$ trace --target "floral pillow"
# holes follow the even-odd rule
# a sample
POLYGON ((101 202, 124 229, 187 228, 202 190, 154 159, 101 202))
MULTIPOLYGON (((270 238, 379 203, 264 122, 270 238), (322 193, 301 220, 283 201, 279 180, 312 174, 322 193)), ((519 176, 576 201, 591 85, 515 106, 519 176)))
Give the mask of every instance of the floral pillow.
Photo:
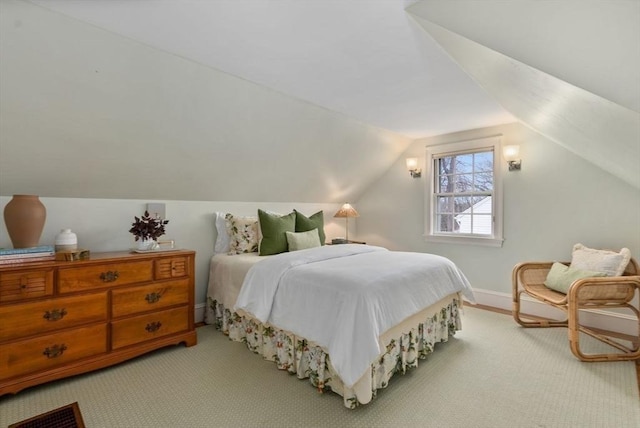
POLYGON ((238 217, 228 213, 225 217, 229 239, 229 255, 238 254, 249 253, 258 251, 258 217, 238 217))

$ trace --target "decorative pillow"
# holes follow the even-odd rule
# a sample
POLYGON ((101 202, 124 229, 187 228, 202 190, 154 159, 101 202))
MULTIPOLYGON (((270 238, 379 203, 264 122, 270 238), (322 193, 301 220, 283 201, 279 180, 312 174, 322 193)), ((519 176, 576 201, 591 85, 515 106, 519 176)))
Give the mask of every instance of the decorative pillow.
POLYGON ((258 249, 258 234, 257 230, 258 224, 258 219, 255 217, 237 217, 227 213, 225 216, 230 242, 228 255, 256 252, 258 249))
POLYGON ((325 245, 325 241, 326 237, 324 230, 324 226, 323 211, 319 211, 309 217, 307 217, 294 209, 296 216, 295 232, 304 232, 312 230, 317 229, 318 234, 321 245, 325 245))
POLYGON ((302 232, 292 232, 286 231, 286 237, 289 251, 295 251, 312 248, 319 247, 321 246, 321 242, 319 236, 318 229, 313 229, 313 230, 302 232))
POLYGON ((216 238, 215 242, 214 251, 216 253, 228 253, 230 250, 230 237, 228 231, 226 219, 226 214, 222 212, 214 212, 215 220, 216 238))
POLYGON ((587 270, 601 272, 605 272, 607 276, 619 276, 623 274, 631 258, 631 251, 627 248, 622 248, 619 253, 612 251, 591 249, 579 243, 574 245, 573 249, 571 267, 582 270, 587 270))
POLYGON ((544 283, 544 285, 551 289, 567 294, 570 287, 576 280, 593 277, 603 277, 607 276, 606 273, 594 271, 582 270, 567 266, 561 263, 555 262, 552 266, 544 283))
POLYGON ((288 251, 288 246, 286 234, 287 231, 291 232, 295 232, 295 222, 296 214, 295 212, 282 216, 271 214, 265 211, 258 209, 258 215, 262 237, 259 248, 259 255, 261 256, 277 254, 288 251))
MULTIPOLYGON (((258 220, 258 243, 259 241, 258 247, 258 251, 260 251, 260 244, 261 246, 263 236, 260 223, 258 220)), ((278 217, 284 216, 281 213, 267 210, 263 210, 265 213, 278 217)))

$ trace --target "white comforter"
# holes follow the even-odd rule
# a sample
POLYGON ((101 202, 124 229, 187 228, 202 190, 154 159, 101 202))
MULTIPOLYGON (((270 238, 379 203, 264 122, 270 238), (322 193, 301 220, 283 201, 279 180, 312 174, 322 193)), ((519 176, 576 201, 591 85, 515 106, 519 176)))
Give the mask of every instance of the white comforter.
POLYGON ((377 338, 388 329, 446 296, 461 291, 470 301, 474 301, 472 290, 463 273, 449 259, 431 254, 389 251, 380 247, 352 244, 316 248, 271 256, 251 267, 246 276, 234 309, 244 311, 264 323, 268 323, 312 341, 328 350, 333 366, 347 387, 351 387, 364 373, 382 350, 377 338))

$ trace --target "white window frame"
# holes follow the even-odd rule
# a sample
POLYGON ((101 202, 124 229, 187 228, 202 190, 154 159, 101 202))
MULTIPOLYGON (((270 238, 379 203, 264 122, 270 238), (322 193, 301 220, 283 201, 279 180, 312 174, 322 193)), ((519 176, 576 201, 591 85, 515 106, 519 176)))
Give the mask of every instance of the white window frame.
POLYGON ((501 135, 436 145, 426 147, 426 161, 425 176, 427 181, 425 199, 425 232, 424 237, 427 242, 480 245, 496 247, 501 247, 503 242, 503 214, 502 167, 501 156, 502 150, 501 135), (493 190, 492 201, 493 223, 493 233, 489 235, 439 233, 434 231, 435 207, 435 177, 436 171, 433 160, 449 153, 453 154, 458 153, 476 152, 482 149, 493 150, 493 190))

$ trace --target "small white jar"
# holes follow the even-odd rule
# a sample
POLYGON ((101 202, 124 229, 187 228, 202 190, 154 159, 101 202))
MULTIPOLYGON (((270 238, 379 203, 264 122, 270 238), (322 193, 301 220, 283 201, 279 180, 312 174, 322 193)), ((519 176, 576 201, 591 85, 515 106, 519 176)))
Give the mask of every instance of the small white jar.
POLYGON ((55 237, 55 251, 62 251, 77 250, 77 238, 76 234, 71 231, 71 229, 61 229, 60 233, 55 237))

